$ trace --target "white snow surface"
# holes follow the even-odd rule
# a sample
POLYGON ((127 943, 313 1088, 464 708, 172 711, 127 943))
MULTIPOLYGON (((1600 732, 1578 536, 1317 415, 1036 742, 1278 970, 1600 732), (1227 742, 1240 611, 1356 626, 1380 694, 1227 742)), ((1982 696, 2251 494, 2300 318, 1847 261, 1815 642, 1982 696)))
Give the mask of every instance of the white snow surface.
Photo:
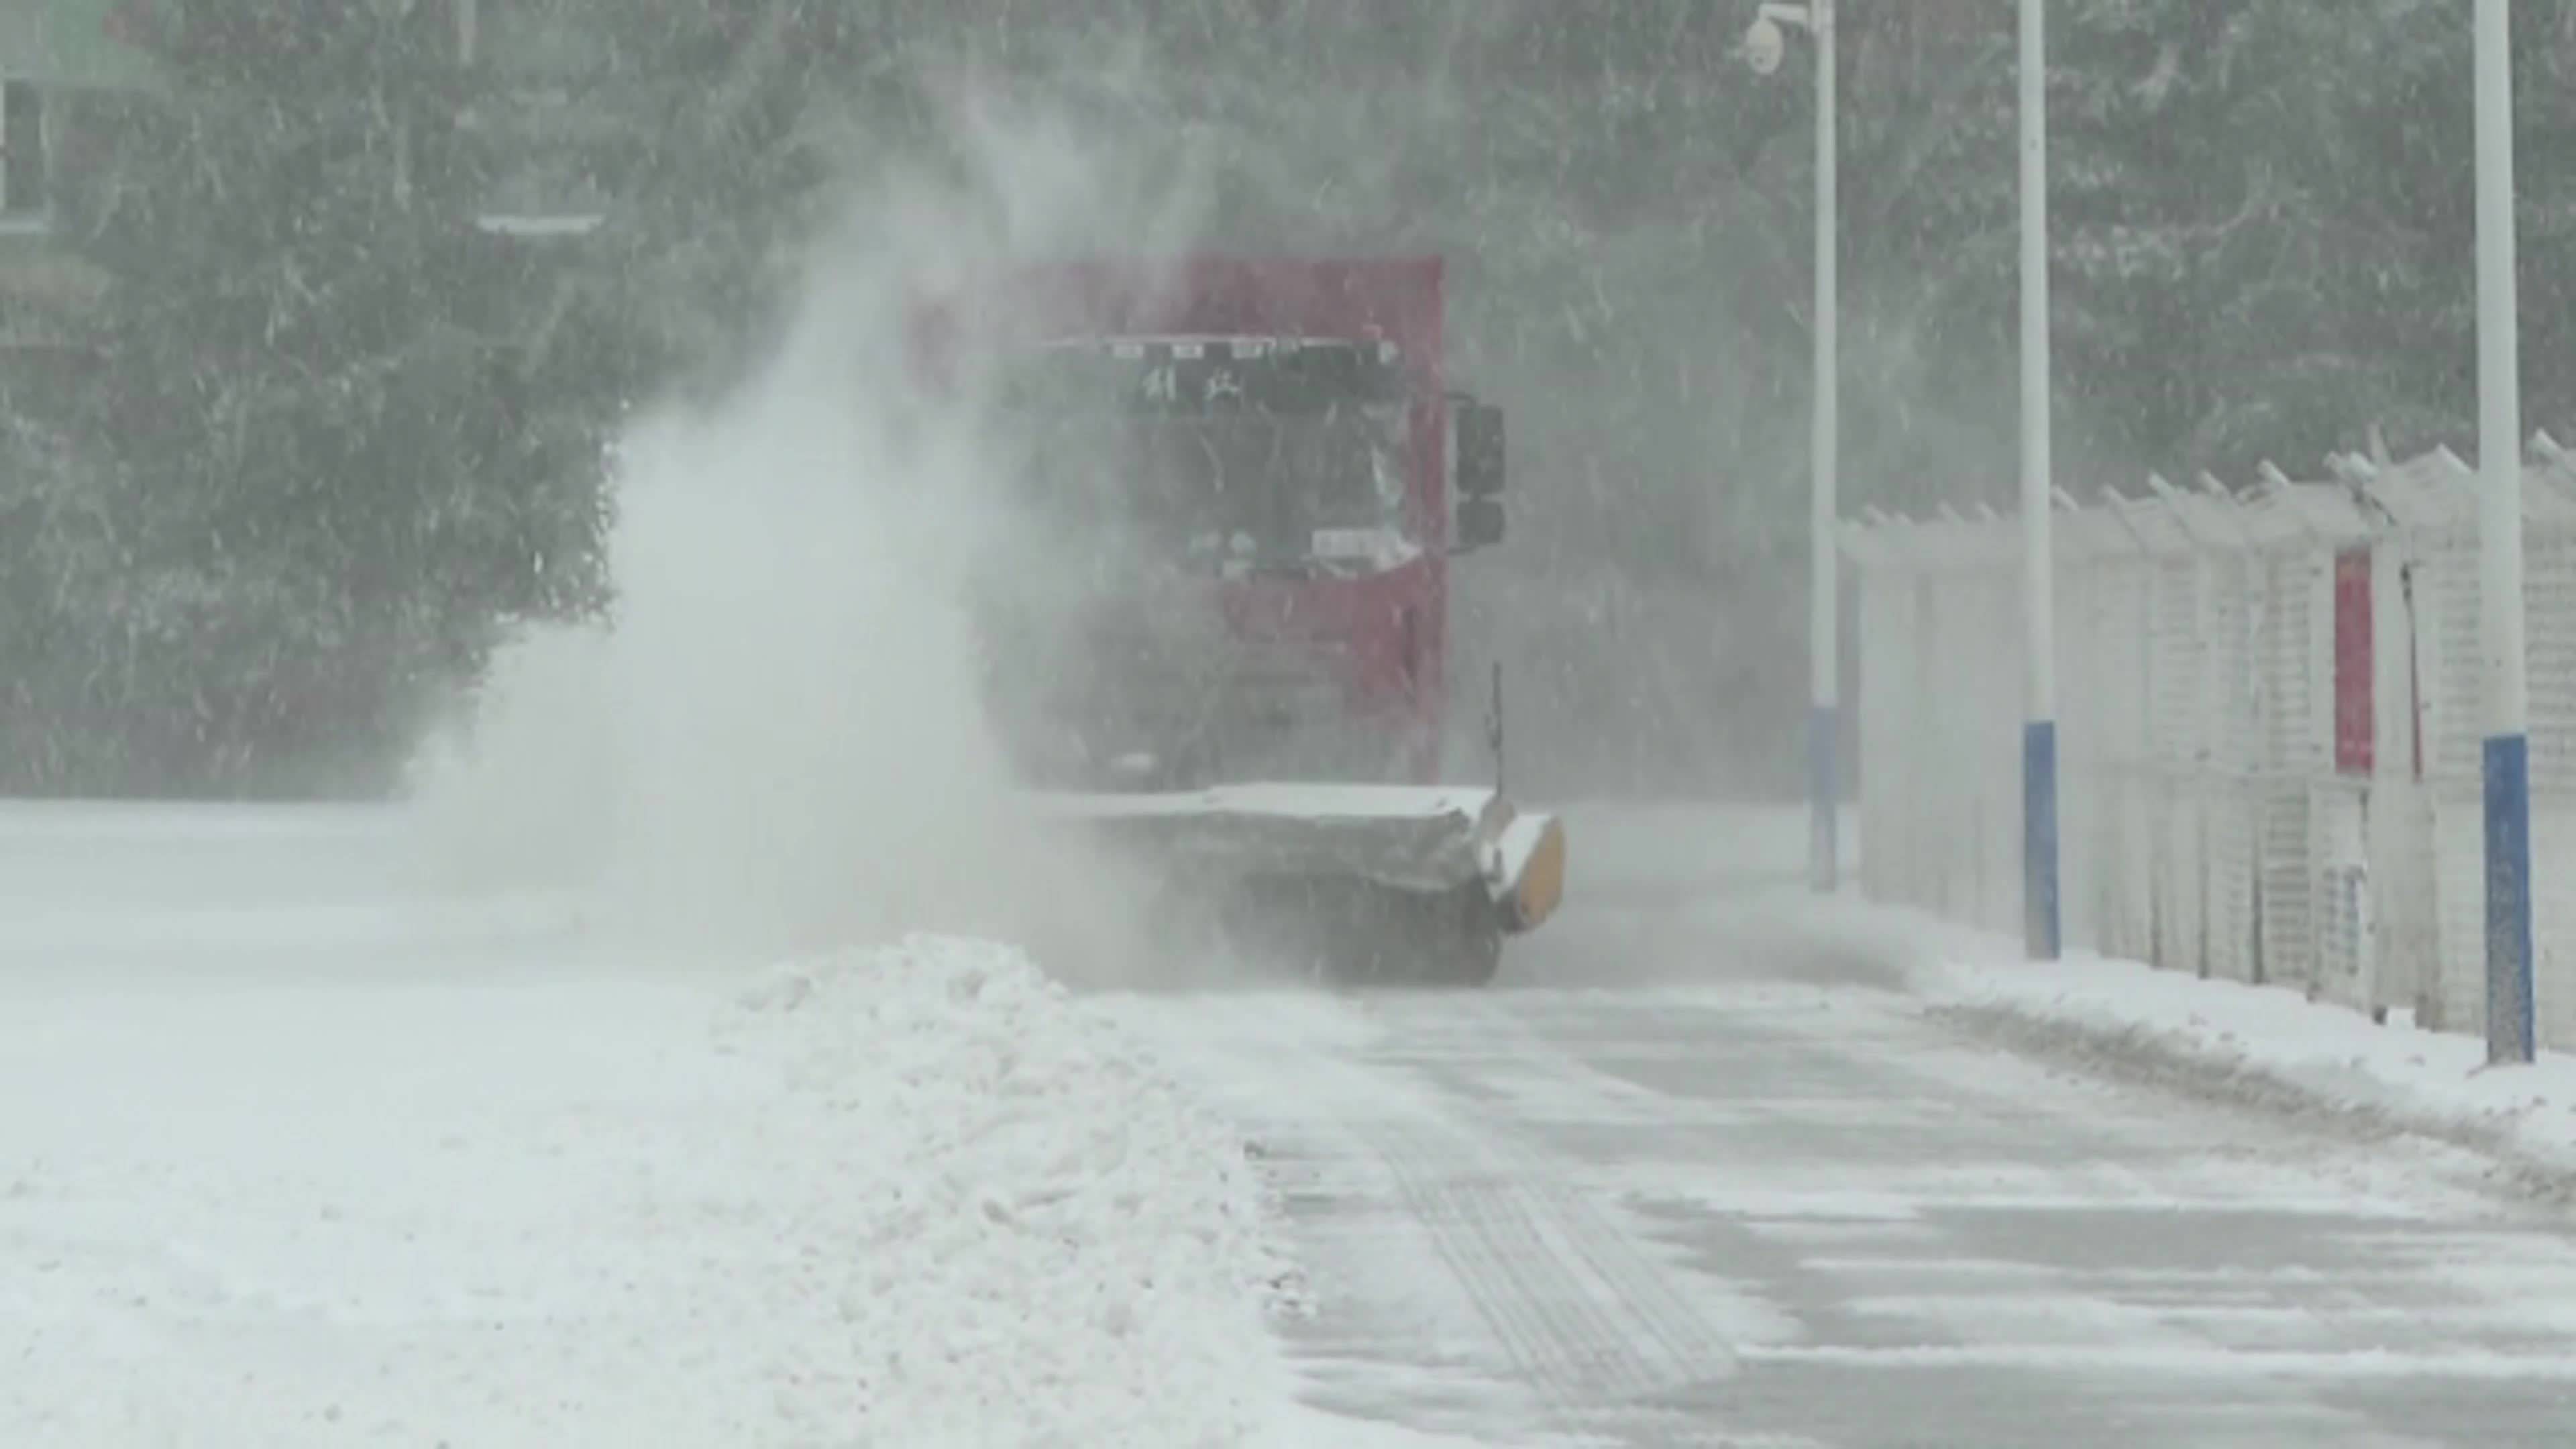
POLYGON ((719 988, 702 979, 271 982, 220 980, 7 988, 0 1015, 0 1348, 0 1442, 31 1445, 983 1445, 1352 1443, 1359 1426, 1300 1411, 1270 1315, 1295 1309, 1293 1281, 1240 1135, 1168 1080, 1103 1012, 1068 994, 1014 948, 915 936, 886 947, 793 962, 719 988))
POLYGON ((2492 1148, 2554 1173, 2576 1173, 2576 1056, 2545 1050, 2534 1064, 2488 1067, 2482 1037, 2422 1030, 2395 1019, 2383 1026, 2354 1011, 2279 988, 2200 978, 2124 960, 2072 952, 2055 964, 2023 961, 1999 943, 1977 944, 1946 928, 1933 928, 1924 938, 1940 943, 1915 975, 1919 986, 1937 1002, 1998 1011, 2060 1029, 2094 1048, 2162 1059, 2190 1086, 2296 1097, 2302 1105, 2365 1117, 2473 1145, 2492 1148))

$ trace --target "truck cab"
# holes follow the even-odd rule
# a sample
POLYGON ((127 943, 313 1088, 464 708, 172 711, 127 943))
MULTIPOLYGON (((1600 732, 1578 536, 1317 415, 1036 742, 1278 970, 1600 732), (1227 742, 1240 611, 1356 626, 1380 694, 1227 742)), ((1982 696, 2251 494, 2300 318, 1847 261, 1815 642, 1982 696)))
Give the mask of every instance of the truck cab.
POLYGON ((1504 536, 1502 413, 1444 384, 1438 260, 1340 261, 1193 258, 1167 269, 1073 262, 1034 268, 1014 279, 1016 336, 992 354, 985 379, 1012 515, 1041 542, 978 594, 988 704, 1031 782, 1051 788, 1165 790, 1252 779, 1434 784, 1442 772, 1450 561, 1504 536))

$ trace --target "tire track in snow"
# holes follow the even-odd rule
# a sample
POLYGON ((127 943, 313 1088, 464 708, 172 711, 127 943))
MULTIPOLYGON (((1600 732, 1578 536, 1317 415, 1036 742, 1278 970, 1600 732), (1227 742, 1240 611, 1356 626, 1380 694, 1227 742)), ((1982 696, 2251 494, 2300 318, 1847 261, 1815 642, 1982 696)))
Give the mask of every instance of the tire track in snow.
MULTIPOLYGON (((1377 1054, 1383 1039, 1300 1042, 1258 1004, 1201 1002, 1167 1019, 1203 1072, 1224 1078, 1225 1095, 1283 1146, 1274 1161, 1301 1160, 1318 1169, 1296 1185, 1308 1216, 1392 1211, 1483 1330, 1510 1377, 1529 1393, 1547 1428, 1595 1444, 1745 1444, 1754 1442, 1710 1422, 1701 1390, 1736 1374, 1745 1304, 1730 1288, 1665 1254, 1620 1210, 1595 1200, 1578 1163, 1528 1139, 1506 1102, 1480 1102, 1441 1088, 1416 1061, 1377 1054), (1380 1191, 1356 1191, 1363 1178, 1380 1191)), ((1605 1120, 1634 1115, 1637 1106, 1601 1100, 1618 1079, 1591 1073, 1586 1095, 1542 1036, 1497 1020, 1464 1026, 1471 1060, 1447 1065, 1563 1084, 1569 1111, 1580 1115, 1587 1096, 1605 1120)), ((1411 1000, 1383 998, 1360 1007, 1371 1015, 1402 1017, 1396 1037, 1419 1046, 1425 1025, 1411 1000)), ((1450 997, 1418 1004, 1421 1010, 1498 1015, 1500 1006, 1450 997)))
MULTIPOLYGON (((1654 1401, 1735 1373, 1739 1363, 1734 1344, 1668 1286, 1674 1270, 1641 1254, 1623 1230, 1559 1180, 1563 1165, 1524 1159, 1465 1133, 1424 1123, 1380 1121, 1359 1128, 1396 1184, 1399 1201, 1427 1233, 1453 1279, 1482 1314, 1513 1366, 1546 1404, 1555 1428, 1572 1432, 1645 1427, 1636 1420, 1665 1416, 1654 1401)), ((1707 1443, 1728 1442, 1712 1428, 1707 1443)))

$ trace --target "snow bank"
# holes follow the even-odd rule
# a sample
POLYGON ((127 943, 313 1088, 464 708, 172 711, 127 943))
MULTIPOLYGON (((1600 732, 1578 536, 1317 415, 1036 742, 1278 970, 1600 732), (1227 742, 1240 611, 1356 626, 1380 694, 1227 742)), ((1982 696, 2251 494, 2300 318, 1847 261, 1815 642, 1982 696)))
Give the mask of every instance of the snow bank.
POLYGON ((2313 1002, 2284 990, 2193 977, 2132 962, 2076 954, 2050 966, 2013 959, 1999 943, 1989 951, 1959 951, 1957 933, 1942 928, 1933 934, 1951 943, 1917 971, 1918 986, 1939 1003, 2021 1023, 2063 1045, 2157 1069, 2179 1085, 2358 1117, 2484 1149, 2553 1176, 2576 1174, 2576 1056, 2551 1052, 2529 1067, 2487 1068, 2482 1039, 2380 1024, 2340 1006, 2313 1002))
POLYGON ((1076 1002, 1013 949, 919 937, 895 949, 790 966, 747 994, 722 1036, 729 1046, 775 1059, 833 1151, 804 1165, 814 1194, 846 1216, 840 1242, 866 1247, 821 1287, 836 1298, 850 1359, 829 1377, 852 1387, 860 1421, 892 1443, 1231 1444, 1256 1431, 1286 1396, 1262 1306, 1284 1292, 1289 1269, 1265 1237, 1266 1210, 1242 1140, 1147 1066, 1109 1019, 1076 1002))
POLYGON ((664 1445, 1269 1443, 1297 1418, 1269 1314, 1292 1301, 1245 1148, 1095 1014, 1004 947, 917 937, 892 948, 801 961, 746 988, 604 980, 316 988, 267 983, 11 994, 0 1013, 0 1360, 0 1443, 45 1445, 644 1444, 664 1445))

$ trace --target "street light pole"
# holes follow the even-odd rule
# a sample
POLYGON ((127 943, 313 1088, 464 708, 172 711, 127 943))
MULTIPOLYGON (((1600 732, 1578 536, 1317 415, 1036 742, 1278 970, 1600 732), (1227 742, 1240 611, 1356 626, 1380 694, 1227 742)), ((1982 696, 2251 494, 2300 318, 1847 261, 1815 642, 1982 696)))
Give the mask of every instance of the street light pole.
POLYGON ((1831 894, 1838 886, 1838 816, 1841 791, 1837 757, 1840 736, 1838 586, 1835 529, 1838 511, 1838 175, 1835 0, 1809 0, 1810 23, 1817 53, 1814 272, 1815 282, 1811 446, 1811 710, 1812 879, 1815 891, 1831 894))
POLYGON ((1814 321, 1811 425, 1810 616, 1811 706, 1808 724, 1809 790, 1811 801, 1811 884, 1818 893, 1832 893, 1838 886, 1840 777, 1837 758, 1840 738, 1838 588, 1835 530, 1838 514, 1838 164, 1835 0, 1808 0, 1805 4, 1761 3, 1743 51, 1756 73, 1768 75, 1778 68, 1785 45, 1780 26, 1804 27, 1814 40, 1816 56, 1815 136, 1814 321))
POLYGON ((2025 716, 2023 747, 2025 939, 2029 956, 2051 961, 2060 955, 2057 771, 2051 513, 2050 295, 2048 266, 2045 0, 2020 0, 2019 20, 2021 508, 2025 583, 2025 716))
POLYGON ((2486 1033, 2489 1062, 2529 1063, 2536 1049, 2528 789, 2528 745, 2518 328, 2509 0, 2476 0, 2474 49, 2479 450, 2481 472, 2480 548, 2485 884, 2486 1033))

